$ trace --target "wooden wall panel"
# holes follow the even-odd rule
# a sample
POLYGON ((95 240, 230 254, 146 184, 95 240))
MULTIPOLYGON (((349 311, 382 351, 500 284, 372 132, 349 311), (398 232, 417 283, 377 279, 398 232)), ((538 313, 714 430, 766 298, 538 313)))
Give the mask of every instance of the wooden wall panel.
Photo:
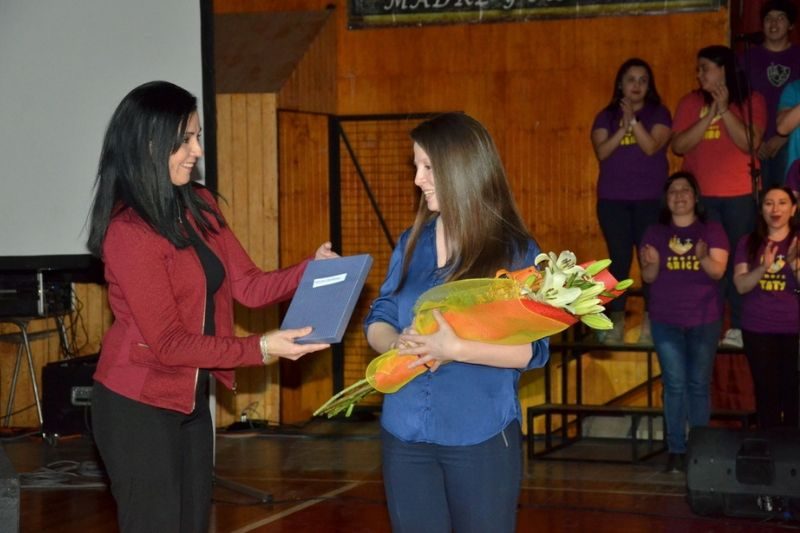
MULTIPOLYGON (((280 188, 279 195, 281 264, 286 266, 311 256, 321 243, 330 239, 329 206, 328 139, 328 117, 321 115, 284 111, 278 113, 280 188)), ((332 390, 331 376, 332 358, 330 349, 319 353, 310 354, 295 362, 281 362, 281 422, 286 423, 297 423, 307 421, 315 409, 331 396, 332 390)))
MULTIPOLYGON (((715 12, 532 21, 524 22, 352 30, 346 29, 346 0, 336 0, 336 112, 343 115, 386 114, 463 110, 481 120, 493 134, 504 161, 520 208, 531 229, 545 250, 573 249, 580 257, 602 257, 607 254, 595 217, 597 164, 588 138, 594 116, 609 100, 616 68, 628 57, 639 56, 653 64, 658 88, 667 106, 673 110, 679 98, 695 86, 694 69, 696 51, 704 45, 727 42, 728 13, 725 9, 715 12)), ((590 360, 592 400, 603 401, 641 381, 643 365, 638 357, 609 353, 590 360)), ((215 12, 323 9, 328 2, 315 0, 215 0, 215 12)), ((540 402, 543 395, 541 371, 527 374, 520 385, 523 404, 540 402)), ((281 235, 292 236, 296 231, 281 218, 281 235)), ((641 306, 632 301, 628 309, 638 312, 641 306)), ((675 156, 670 159, 674 170, 680 162, 675 156)))
MULTIPOLYGON (((595 216, 597 164, 589 140, 592 118, 610 99, 615 71, 627 57, 640 56, 652 63, 658 87, 667 106, 673 110, 679 98, 697 85, 694 76, 695 55, 700 46, 727 41, 727 11, 657 16, 538 21, 502 24, 439 26, 339 32, 337 108, 342 115, 461 109, 482 121, 493 135, 502 156, 519 206, 535 237, 546 250, 572 249, 581 257, 605 257, 607 253, 595 216)), ((642 382, 645 368, 643 357, 611 352, 587 359, 586 400, 603 402, 642 382)), ((522 407, 543 401, 542 372, 528 373, 521 384, 522 407)), ((345 12, 339 11, 341 29, 345 24, 345 12)), ((672 158, 672 168, 677 168, 680 160, 672 158)), ((628 310, 638 309, 633 301, 628 310)), ((632 325, 641 319, 633 315, 632 325)))
POLYGON ((292 74, 278 93, 278 107, 282 109, 324 113, 336 113, 336 16, 330 16, 319 33, 311 44, 292 74))
MULTIPOLYGON (((256 264, 265 271, 278 268, 277 155, 276 95, 229 94, 217 96, 218 186, 222 197, 221 206, 228 222, 256 264)), ((277 364, 267 366, 237 369, 237 390, 234 394, 221 387, 217 387, 217 426, 225 426, 236 420, 243 411, 247 411, 250 418, 279 422, 279 376, 277 364)), ((239 336, 262 333, 278 326, 277 307, 254 310, 237 305, 235 313, 236 332, 239 336)))
POLYGON ((113 315, 108 305, 106 285, 84 283, 74 285, 78 315, 74 318, 77 322, 75 326, 76 336, 75 342, 79 355, 91 354, 99 352, 103 336, 113 320, 113 315))
MULTIPOLYGON (((652 62, 660 91, 671 110, 681 95, 694 87, 694 55, 701 46, 726 40, 727 12, 711 13, 541 21, 500 24, 440 26, 339 32, 338 112, 348 114, 413 112, 458 109, 474 115, 491 130, 503 157, 522 212, 542 245, 548 248, 570 247, 582 256, 598 256, 606 254, 594 213, 597 166, 588 138, 595 113, 610 99, 614 74, 619 64, 630 56, 638 55, 652 62)), ((346 23, 343 9, 338 12, 341 27, 346 23)))

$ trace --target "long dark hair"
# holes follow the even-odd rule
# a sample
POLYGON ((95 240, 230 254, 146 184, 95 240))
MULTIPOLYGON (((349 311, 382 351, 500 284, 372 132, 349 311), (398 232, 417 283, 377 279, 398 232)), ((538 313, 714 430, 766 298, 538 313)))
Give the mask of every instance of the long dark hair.
MULTIPOLYGON (((739 65, 735 55, 732 49, 726 46, 720 45, 713 45, 698 50, 697 59, 706 59, 724 68, 726 86, 728 90, 730 103, 736 104, 740 106, 750 97, 750 86, 746 75, 739 65)), ((705 103, 710 105, 713 101, 713 97, 710 93, 701 88, 705 103)))
MULTIPOLYGON (((776 185, 770 187, 761 193, 759 204, 759 212, 757 217, 756 228, 748 237, 747 244, 747 256, 748 264, 753 265, 757 265, 758 260, 757 255, 760 248, 768 239, 768 227, 763 215, 763 208, 767 193, 773 190, 780 190, 787 194, 793 206, 798 206, 798 200, 790 188, 776 185)), ((800 234, 800 220, 796 214, 789 219, 790 236, 800 234)))
POLYGON ((198 111, 196 98, 181 87, 165 81, 154 81, 138 86, 127 94, 113 113, 105 134, 94 189, 94 198, 90 214, 89 250, 97 257, 102 256, 102 244, 112 217, 124 208, 131 208, 155 231, 179 248, 189 245, 190 241, 178 220, 182 211, 188 209, 203 234, 217 231, 202 213, 210 213, 221 226, 222 218, 196 192, 195 185, 176 186, 171 183, 168 163, 170 157, 181 145, 190 116, 198 111))
POLYGON ((627 60, 620 66, 616 74, 610 101, 605 110, 611 113, 620 112, 619 102, 623 98, 622 83, 624 77, 628 70, 633 67, 639 67, 644 68, 649 78, 648 89, 645 95, 645 104, 658 107, 661 103, 661 98, 657 90, 656 85, 655 78, 651 67, 645 60, 634 57, 627 60))
MULTIPOLYGON (((436 195, 440 208, 439 212, 448 242, 447 280, 480 277, 493 277, 498 269, 509 267, 516 256, 526 250, 531 237, 519 213, 510 190, 504 169, 491 136, 479 122, 463 113, 448 113, 433 118, 422 123, 411 132, 412 139, 423 149, 430 159, 435 182, 436 195)), ((407 273, 410 260, 424 226, 438 215, 429 210, 425 198, 421 197, 417 215, 405 251, 403 266, 403 279, 407 273)))
POLYGON ((693 173, 686 171, 680 171, 674 173, 668 177, 663 187, 663 191, 659 216, 659 223, 663 225, 670 226, 672 219, 672 214, 668 206, 667 197, 669 188, 673 182, 679 179, 683 179, 687 181, 694 193, 696 201, 694 207, 694 213, 699 221, 706 223, 707 215, 701 201, 701 194, 699 184, 693 173))

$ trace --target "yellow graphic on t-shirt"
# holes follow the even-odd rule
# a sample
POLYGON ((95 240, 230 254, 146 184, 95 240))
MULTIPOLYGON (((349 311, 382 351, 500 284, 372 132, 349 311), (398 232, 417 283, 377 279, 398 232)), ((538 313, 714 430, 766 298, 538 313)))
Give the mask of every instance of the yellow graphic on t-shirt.
MULTIPOLYGON (((769 291, 774 292, 786 290, 786 275, 780 272, 786 264, 784 255, 777 255, 774 261, 767 269, 764 275, 759 281, 760 288, 764 291, 769 291)), ((761 263, 763 264, 764 259, 762 254, 761 263)))
MULTIPOLYGON (((704 133, 704 139, 709 140, 718 140, 721 136, 721 132, 720 125, 717 123, 721 120, 721 116, 718 113, 712 120, 710 124, 704 133)), ((704 118, 709 112, 709 106, 705 105, 700 111, 700 119, 704 118)))
POLYGON ((680 255, 684 255, 691 249, 693 245, 692 241, 688 238, 682 241, 678 236, 674 235, 668 242, 669 249, 676 253, 680 255))
MULTIPOLYGON (((767 270, 767 272, 773 274, 778 272, 783 269, 786 263, 784 255, 777 255, 774 261, 767 270)), ((762 260, 763 262, 763 257, 762 260)))
MULTIPOLYGON (((636 139, 632 131, 632 127, 629 126, 627 130, 620 143, 620 145, 624 146, 629 145, 633 145, 637 144, 636 139)), ((622 128, 623 126, 623 122, 620 118, 619 127, 622 128)))
POLYGON ((700 271, 700 262, 695 255, 683 255, 681 256, 668 256, 666 259, 666 269, 673 271, 700 271))
POLYGON ((760 288, 764 291, 774 291, 774 292, 786 290, 786 278, 785 274, 766 273, 759 281, 760 288))

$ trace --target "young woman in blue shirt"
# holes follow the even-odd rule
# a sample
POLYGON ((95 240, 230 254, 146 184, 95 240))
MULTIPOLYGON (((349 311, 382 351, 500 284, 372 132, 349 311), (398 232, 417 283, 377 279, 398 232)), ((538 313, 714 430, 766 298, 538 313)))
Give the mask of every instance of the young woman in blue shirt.
POLYGON ((521 345, 503 346, 460 339, 437 312, 438 332, 421 336, 411 328, 414 303, 423 292, 446 281, 494 276, 498 269, 516 269, 531 265, 540 250, 528 232, 513 200, 504 170, 492 138, 480 123, 465 114, 449 113, 427 120, 412 131, 416 185, 422 193, 414 225, 403 233, 392 256, 385 281, 365 323, 369 345, 380 354, 393 348, 420 356, 414 365, 427 365, 430 369, 397 392, 384 397, 382 420, 383 476, 393 532, 514 532, 517 502, 522 478, 521 410, 517 396, 519 376, 526 370, 545 365, 549 355, 547 339, 521 345))

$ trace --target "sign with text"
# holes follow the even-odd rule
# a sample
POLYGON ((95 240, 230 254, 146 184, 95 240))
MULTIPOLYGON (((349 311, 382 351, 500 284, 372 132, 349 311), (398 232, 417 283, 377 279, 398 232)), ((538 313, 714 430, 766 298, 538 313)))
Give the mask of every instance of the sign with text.
POLYGON ((349 28, 438 24, 496 22, 549 18, 568 18, 622 15, 662 14, 674 12, 719 10, 722 0, 641 0, 637 1, 623 0, 350 0, 348 14, 349 28))

